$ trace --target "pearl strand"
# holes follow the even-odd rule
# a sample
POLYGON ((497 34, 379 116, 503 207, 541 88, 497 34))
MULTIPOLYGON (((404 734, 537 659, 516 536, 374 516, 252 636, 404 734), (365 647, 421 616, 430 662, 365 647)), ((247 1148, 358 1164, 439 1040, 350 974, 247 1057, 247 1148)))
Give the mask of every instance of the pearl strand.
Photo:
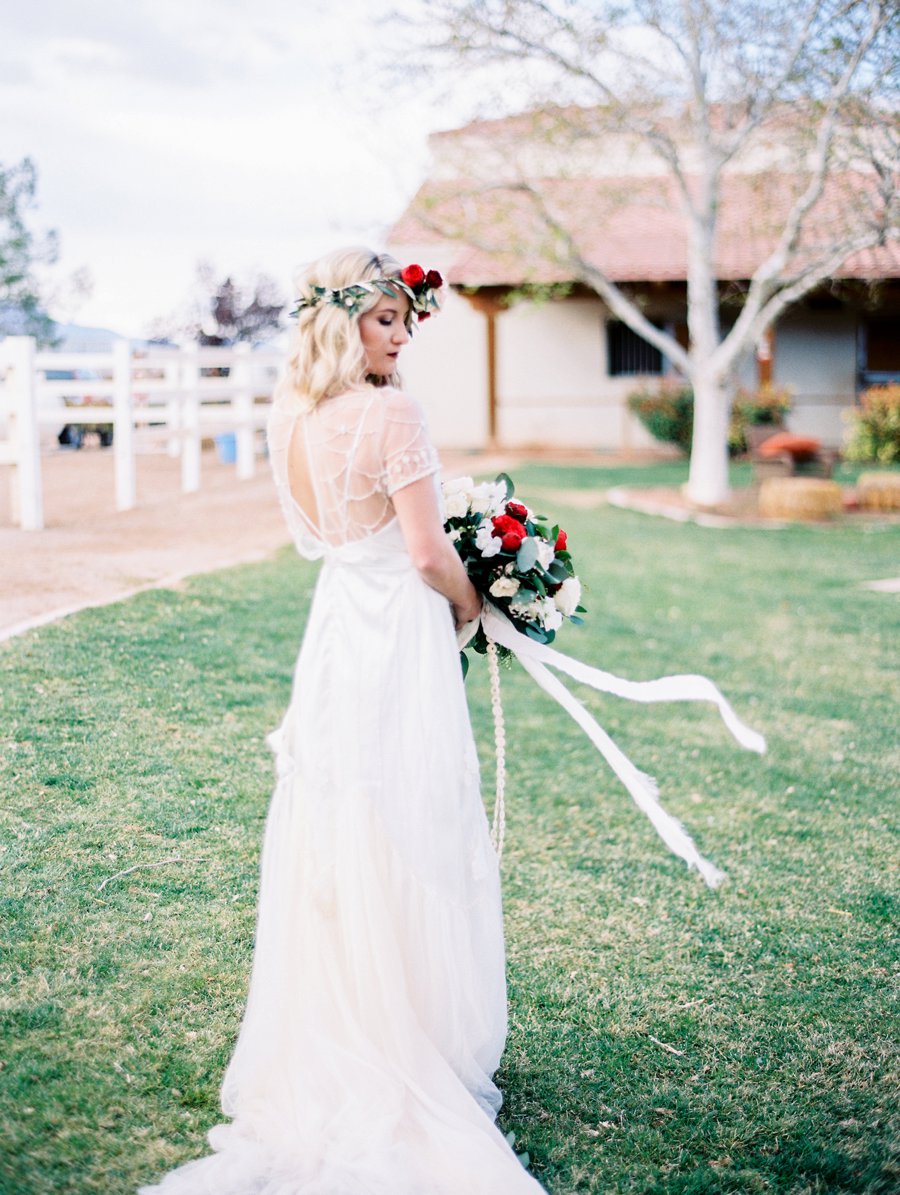
POLYGON ((494 724, 495 751, 496 757, 496 792, 491 839, 499 860, 502 857, 505 835, 506 820, 505 815, 505 732, 500 687, 500 678, 498 648, 495 642, 488 640, 487 653, 490 678, 491 700, 494 724))

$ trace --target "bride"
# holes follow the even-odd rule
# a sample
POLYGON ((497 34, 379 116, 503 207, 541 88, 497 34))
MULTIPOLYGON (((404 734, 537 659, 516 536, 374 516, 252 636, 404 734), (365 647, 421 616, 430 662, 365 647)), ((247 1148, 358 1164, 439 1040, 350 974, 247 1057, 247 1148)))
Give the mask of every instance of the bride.
POLYGON ((323 561, 283 725, 270 736, 278 774, 264 833, 256 938, 248 1001, 234 1053, 222 1082, 221 1103, 228 1122, 209 1131, 212 1154, 174 1170, 142 1195, 537 1195, 542 1189, 523 1167, 494 1123, 502 1098, 492 1079, 504 1046, 507 1023, 499 873, 480 796, 478 767, 457 653, 455 629, 479 615, 481 602, 443 531, 437 476, 439 466, 419 404, 400 389, 396 366, 414 319, 434 311, 440 275, 356 248, 319 259, 303 273, 287 373, 276 393, 268 431, 270 456, 280 501, 299 553, 323 561))

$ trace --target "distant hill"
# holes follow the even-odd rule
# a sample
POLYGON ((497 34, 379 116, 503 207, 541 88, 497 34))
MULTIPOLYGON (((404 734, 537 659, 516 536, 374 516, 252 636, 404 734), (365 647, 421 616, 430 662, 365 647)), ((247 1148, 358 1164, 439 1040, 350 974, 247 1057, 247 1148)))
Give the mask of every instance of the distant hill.
POLYGON ((60 350, 83 352, 109 352, 114 342, 123 339, 121 334, 108 329, 69 323, 55 325, 55 334, 60 340, 55 347, 60 350))
MULTIPOLYGON (((52 322, 53 333, 58 339, 58 343, 55 347, 61 350, 84 352, 105 352, 110 351, 114 342, 123 338, 121 334, 106 328, 67 323, 52 322)), ((27 324, 23 313, 14 307, 0 304, 0 340, 5 335, 26 335, 27 324)))

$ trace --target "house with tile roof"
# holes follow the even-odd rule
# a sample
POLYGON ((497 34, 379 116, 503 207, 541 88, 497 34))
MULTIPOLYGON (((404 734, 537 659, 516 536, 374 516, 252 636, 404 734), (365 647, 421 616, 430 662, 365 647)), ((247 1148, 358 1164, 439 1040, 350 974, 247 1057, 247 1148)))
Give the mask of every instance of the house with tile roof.
MULTIPOLYGON (((450 290, 439 325, 430 325, 404 360, 406 383, 426 401, 436 441, 443 446, 545 446, 637 450, 655 445, 625 405, 629 392, 678 375, 662 354, 612 315, 598 295, 572 277, 554 242, 554 220, 577 240, 581 254, 634 299, 648 318, 687 346, 688 232, 674 181, 640 140, 627 134, 592 133, 588 114, 579 111, 577 136, 561 140, 540 126, 558 117, 546 112, 469 125, 432 136, 433 170, 390 233, 391 250, 402 259, 442 269, 450 290)), ((733 379, 735 388, 771 383, 792 393, 790 429, 838 447, 844 434, 844 414, 867 385, 900 377, 900 244, 890 241, 849 255, 828 280, 788 310, 740 363, 733 379)), ((715 247, 721 325, 726 329, 737 317, 749 279, 775 245, 786 212, 807 180, 785 168, 777 126, 730 166, 722 181, 715 247)), ((804 234, 811 254, 852 205, 857 213, 876 202, 879 179, 863 169, 831 177, 804 234)))

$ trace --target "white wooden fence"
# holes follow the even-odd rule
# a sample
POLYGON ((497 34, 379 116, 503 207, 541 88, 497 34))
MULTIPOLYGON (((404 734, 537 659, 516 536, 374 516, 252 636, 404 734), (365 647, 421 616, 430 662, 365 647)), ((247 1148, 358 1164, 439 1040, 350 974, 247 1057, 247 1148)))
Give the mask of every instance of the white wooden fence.
POLYGON ((12 520, 24 530, 42 529, 41 429, 66 425, 112 427, 116 509, 128 510, 136 504, 136 437, 153 429, 156 436, 163 435, 169 454, 180 456, 183 492, 198 491, 201 480, 201 439, 231 432, 236 440, 236 475, 245 480, 255 475, 257 432, 264 426, 283 353, 273 350, 252 350, 246 344, 230 348, 156 348, 134 351, 126 340, 115 342, 111 353, 38 351, 32 338, 11 336, 0 342, 0 464, 12 465, 12 520))

